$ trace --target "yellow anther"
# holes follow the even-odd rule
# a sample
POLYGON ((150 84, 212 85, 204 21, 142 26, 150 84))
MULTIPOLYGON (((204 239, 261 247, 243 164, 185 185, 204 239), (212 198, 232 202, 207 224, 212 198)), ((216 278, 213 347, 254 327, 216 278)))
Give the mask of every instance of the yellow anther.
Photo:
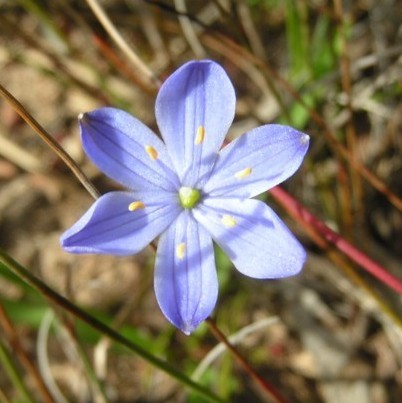
POLYGON ((237 225, 237 222, 233 216, 229 215, 223 215, 221 221, 226 227, 231 228, 237 225))
POLYGON ((205 134, 205 128, 203 126, 199 126, 197 130, 195 141, 196 146, 197 145, 201 144, 204 140, 205 134))
POLYGON ((154 147, 148 145, 144 147, 147 153, 152 160, 156 160, 158 157, 158 153, 154 147))
POLYGON ((252 172, 252 168, 248 167, 234 174, 235 177, 240 180, 245 178, 249 176, 252 172))
POLYGON ((176 250, 176 255, 181 261, 184 258, 186 250, 186 245, 185 243, 181 243, 177 245, 176 250))
POLYGON ((143 202, 139 201, 135 201, 131 203, 130 203, 128 207, 129 212, 130 211, 134 211, 139 209, 143 209, 145 208, 145 204, 143 202))

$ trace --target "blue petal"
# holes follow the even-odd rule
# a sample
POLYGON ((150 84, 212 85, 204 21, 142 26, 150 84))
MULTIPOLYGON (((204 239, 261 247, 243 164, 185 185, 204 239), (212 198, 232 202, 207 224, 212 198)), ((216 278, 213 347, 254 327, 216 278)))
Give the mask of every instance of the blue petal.
POLYGON ((162 192, 156 193, 147 193, 111 192, 100 197, 82 217, 68 230, 61 236, 61 245, 67 252, 76 253, 92 253, 122 255, 136 254, 144 248, 170 225, 181 212, 176 195, 162 192), (132 202, 140 202, 144 204, 132 212, 128 209, 132 202))
POLYGON ((218 286, 212 241, 209 235, 191 216, 189 211, 185 210, 160 238, 157 251, 155 274, 155 291, 158 302, 162 311, 169 321, 188 335, 195 330, 204 319, 209 316, 216 303, 218 291, 218 286))
POLYGON ((281 278, 297 274, 301 269, 305 260, 306 254, 303 248, 286 226, 270 208, 260 201, 251 199, 208 199, 193 210, 194 217, 201 223, 230 258, 237 269, 245 275, 255 278, 281 278))
POLYGON ((128 188, 144 190, 151 188, 161 189, 172 191, 179 187, 177 175, 172 170, 172 165, 164 144, 149 128, 125 111, 109 107, 106 107, 84 114, 80 120, 82 141, 86 153, 98 167, 102 171, 111 178, 128 188))
POLYGON ((290 127, 272 124, 259 127, 241 136, 222 149, 219 155, 210 179, 202 190, 212 197, 235 197, 246 198, 253 197, 275 186, 294 174, 301 164, 308 148, 309 142, 309 136, 290 127))
POLYGON ((156 102, 156 117, 158 125, 177 173, 185 186, 200 188, 205 179, 205 174, 209 172, 215 161, 217 153, 234 118, 236 98, 233 87, 224 70, 217 64, 209 60, 188 62, 171 75, 163 84, 158 94, 156 102))

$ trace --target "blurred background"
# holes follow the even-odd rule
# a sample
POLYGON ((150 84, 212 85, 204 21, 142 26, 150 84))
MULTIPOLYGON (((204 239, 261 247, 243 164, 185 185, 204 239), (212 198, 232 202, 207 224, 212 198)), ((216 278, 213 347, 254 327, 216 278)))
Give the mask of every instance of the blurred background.
MULTIPOLYGON (((86 159, 79 139, 77 114, 107 105, 125 109, 155 130, 154 103, 159 83, 187 60, 207 58, 220 62, 230 76, 237 93, 236 119, 229 133, 231 139, 258 125, 272 122, 288 124, 311 135, 311 145, 305 164, 283 187, 321 221, 398 278, 402 279, 402 156, 402 2, 395 0, 193 0, 86 0, 0 0, 0 82, 76 161, 101 193, 118 189, 86 159)), ((379 403, 402 401, 402 309, 400 295, 347 259, 337 248, 321 241, 310 227, 290 215, 285 204, 268 194, 266 199, 306 247, 309 255, 303 273, 294 278, 270 281, 251 280, 236 272, 221 251, 215 251, 221 290, 214 314, 218 327, 228 336, 240 332, 235 346, 259 374, 277 388, 290 402, 379 403)), ((171 326, 159 311, 153 291, 153 250, 131 257, 69 255, 60 249, 59 236, 92 204, 92 198, 50 147, 22 120, 13 104, 0 100, 0 248, 59 293, 154 354, 175 365, 181 371, 227 401, 267 401, 267 397, 229 352, 219 351, 212 357, 208 355, 218 342, 204 323, 190 338, 171 326)), ((3 261, 0 266, 0 401, 125 402, 206 401, 159 369, 85 325, 18 278, 3 261)))

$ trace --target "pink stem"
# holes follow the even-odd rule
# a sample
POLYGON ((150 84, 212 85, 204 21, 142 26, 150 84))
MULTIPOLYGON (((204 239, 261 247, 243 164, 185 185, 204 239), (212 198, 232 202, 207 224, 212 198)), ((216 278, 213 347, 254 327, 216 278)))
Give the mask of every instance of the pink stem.
POLYGON ((301 204, 297 201, 288 193, 280 187, 276 186, 268 191, 283 207, 297 219, 318 231, 326 240, 334 245, 348 257, 385 284, 400 294, 402 294, 402 281, 391 274, 383 267, 351 244, 313 215, 301 204))

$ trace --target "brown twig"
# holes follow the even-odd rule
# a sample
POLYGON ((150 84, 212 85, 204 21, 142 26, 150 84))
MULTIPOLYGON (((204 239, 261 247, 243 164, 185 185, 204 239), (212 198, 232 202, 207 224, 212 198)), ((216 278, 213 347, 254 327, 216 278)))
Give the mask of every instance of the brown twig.
POLYGON ((44 403, 53 403, 55 402, 49 391, 46 386, 38 370, 34 365, 28 355, 20 341, 18 334, 2 305, 0 303, 0 324, 4 332, 13 351, 19 359, 25 370, 29 373, 36 384, 38 390, 42 397, 44 403))
MULTIPOLYGON (((348 118, 346 124, 346 143, 353 161, 357 161, 357 153, 356 130, 353 120, 354 113, 352 96, 353 98, 350 61, 348 47, 345 29, 346 30, 344 19, 349 17, 345 12, 341 0, 334 0, 334 4, 335 20, 337 21, 339 34, 342 45, 340 60, 341 85, 343 91, 346 95, 346 107, 348 114, 348 118)), ((345 207, 342 212, 345 232, 350 232, 353 222, 353 212, 359 212, 360 216, 363 214, 362 193, 362 185, 360 177, 354 169, 352 164, 349 165, 350 179, 348 176, 346 185, 351 187, 345 190, 345 196, 343 202, 345 207)))
POLYGON ((152 87, 160 85, 159 80, 147 65, 134 51, 120 34, 102 7, 97 0, 85 0, 100 23, 115 43, 125 55, 135 68, 142 76, 148 85, 152 87))
POLYGON ((206 318, 206 322, 210 330, 214 337, 225 345, 228 350, 232 353, 239 363, 247 372, 255 382, 265 393, 270 399, 272 401, 279 403, 286 403, 287 401, 283 395, 274 387, 261 377, 247 361, 231 343, 217 326, 214 320, 210 318, 206 318))
POLYGON ((0 94, 16 111, 21 117, 41 138, 64 162, 95 200, 99 195, 99 193, 74 160, 70 156, 30 114, 16 98, 11 94, 0 84, 0 94))
POLYGON ((108 43, 102 39, 103 38, 96 34, 93 34, 93 40, 95 45, 106 59, 112 64, 119 73, 131 81, 133 84, 149 94, 154 94, 156 90, 156 85, 151 87, 142 80, 138 74, 138 71, 134 70, 124 61, 121 58, 116 52, 114 48, 110 47, 108 43))

